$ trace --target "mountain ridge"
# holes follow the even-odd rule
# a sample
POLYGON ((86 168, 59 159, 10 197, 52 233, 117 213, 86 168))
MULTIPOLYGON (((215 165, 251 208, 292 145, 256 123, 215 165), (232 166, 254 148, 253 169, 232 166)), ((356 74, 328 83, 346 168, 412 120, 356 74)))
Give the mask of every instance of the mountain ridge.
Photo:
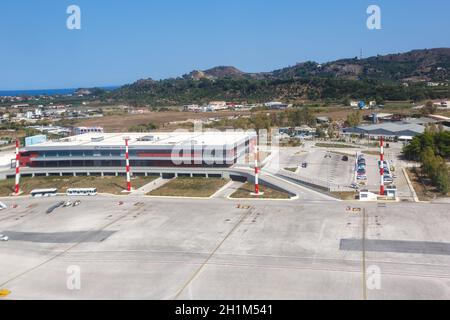
POLYGON ((449 70, 444 74, 440 75, 437 72, 439 68, 450 69, 450 48, 435 48, 433 49, 418 49, 402 53, 391 54, 374 56, 362 59, 354 58, 346 58, 332 61, 321 64, 314 61, 307 61, 288 67, 267 72, 249 73, 240 70, 233 66, 219 66, 204 70, 195 70, 188 74, 182 77, 195 80, 206 79, 214 80, 225 78, 248 78, 259 79, 282 78, 309 76, 325 76, 334 75, 339 78, 346 79, 354 79, 359 76, 375 76, 381 72, 386 71, 386 67, 401 68, 401 63, 406 67, 403 73, 396 72, 387 76, 392 80, 419 81, 429 81, 440 77, 440 80, 445 80, 449 70), (414 68, 414 70, 408 70, 407 65, 415 62, 419 65, 414 68), (412 71, 419 71, 414 75, 412 71), (434 66, 436 70, 432 70, 434 66))
POLYGON ((114 97, 140 104, 170 105, 175 104, 197 102, 201 103, 211 99, 255 101, 271 99, 282 99, 290 101, 305 100, 341 99, 367 97, 390 100, 417 100, 450 97, 450 48, 415 49, 409 52, 374 56, 363 59, 353 58, 341 59, 321 64, 313 61, 308 61, 269 72, 250 73, 242 71, 233 66, 219 66, 204 70, 195 70, 179 77, 161 80, 143 79, 122 87, 113 93, 114 97), (435 82, 442 86, 438 88, 427 88, 427 82, 435 82))

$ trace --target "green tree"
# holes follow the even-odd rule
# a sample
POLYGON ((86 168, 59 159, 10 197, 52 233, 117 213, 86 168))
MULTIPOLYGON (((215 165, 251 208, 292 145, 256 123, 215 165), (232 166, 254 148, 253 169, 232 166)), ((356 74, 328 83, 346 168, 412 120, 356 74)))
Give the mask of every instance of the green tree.
POLYGON ((437 173, 436 174, 436 182, 438 190, 443 194, 447 194, 450 190, 450 186, 449 171, 447 166, 444 162, 438 169, 439 169, 437 173))
POLYGON ((422 109, 421 111, 422 115, 426 116, 432 114, 436 113, 437 109, 437 108, 433 103, 432 101, 427 101, 425 105, 422 109))
POLYGON ((353 127, 357 126, 361 124, 363 119, 362 120, 362 115, 360 111, 361 110, 358 110, 347 116, 346 124, 351 127, 353 127))
POLYGON ((258 113, 254 118, 253 121, 254 127, 256 131, 258 131, 264 129, 268 131, 269 132, 271 128, 272 124, 271 123, 271 118, 266 114, 262 113, 258 113))

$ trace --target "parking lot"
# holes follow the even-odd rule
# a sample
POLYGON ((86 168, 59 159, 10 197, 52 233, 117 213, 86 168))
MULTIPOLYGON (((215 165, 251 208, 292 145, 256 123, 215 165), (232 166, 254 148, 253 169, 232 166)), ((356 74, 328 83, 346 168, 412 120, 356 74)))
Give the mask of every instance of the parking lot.
POLYGON ((287 150, 280 151, 280 167, 285 168, 295 168, 300 167, 296 174, 300 177, 322 186, 331 188, 337 191, 349 189, 350 185, 354 182, 354 164, 355 158, 351 155, 348 156, 348 161, 343 161, 343 154, 339 154, 334 152, 329 152, 323 149, 309 149, 303 150, 299 149, 294 152, 290 152, 287 150), (306 164, 306 167, 302 167, 302 164, 306 164))

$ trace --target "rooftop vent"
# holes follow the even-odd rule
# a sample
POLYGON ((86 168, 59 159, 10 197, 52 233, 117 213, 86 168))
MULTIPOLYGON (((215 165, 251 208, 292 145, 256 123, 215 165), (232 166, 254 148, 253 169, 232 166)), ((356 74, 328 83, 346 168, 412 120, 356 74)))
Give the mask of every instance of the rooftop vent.
POLYGON ((104 140, 104 137, 102 136, 98 136, 100 137, 93 137, 91 138, 91 142, 100 142, 104 140))
POLYGON ((138 141, 143 141, 150 142, 155 141, 158 139, 154 136, 150 135, 149 136, 145 136, 140 138, 138 141))

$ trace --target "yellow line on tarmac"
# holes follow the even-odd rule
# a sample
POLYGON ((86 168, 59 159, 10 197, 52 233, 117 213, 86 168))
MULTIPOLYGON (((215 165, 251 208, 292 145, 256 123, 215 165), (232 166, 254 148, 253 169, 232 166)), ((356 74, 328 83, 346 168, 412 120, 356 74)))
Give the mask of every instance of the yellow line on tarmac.
POLYGON ((6 289, 0 289, 0 298, 3 298, 8 296, 11 292, 10 290, 6 289))

